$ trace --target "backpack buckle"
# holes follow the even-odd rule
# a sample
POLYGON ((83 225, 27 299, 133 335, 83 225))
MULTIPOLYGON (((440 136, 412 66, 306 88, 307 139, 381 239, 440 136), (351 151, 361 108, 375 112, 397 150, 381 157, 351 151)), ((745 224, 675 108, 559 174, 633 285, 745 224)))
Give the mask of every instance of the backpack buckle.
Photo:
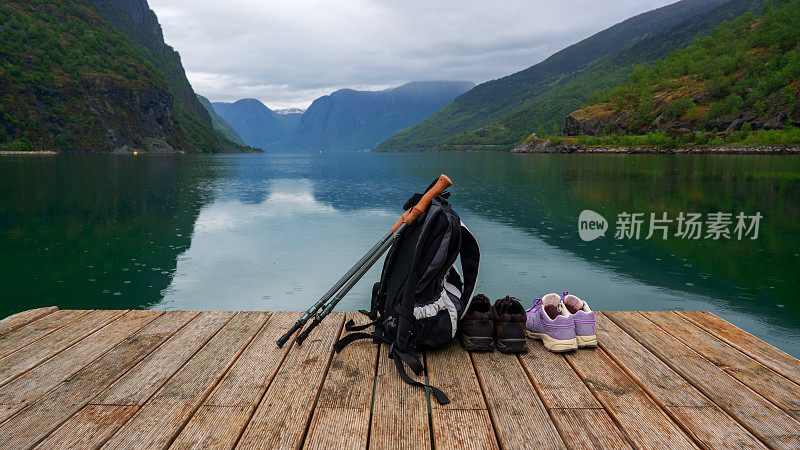
POLYGON ((403 335, 403 336, 398 335, 396 340, 397 346, 400 349, 404 351, 408 348, 408 344, 412 335, 411 331, 407 335, 403 335))

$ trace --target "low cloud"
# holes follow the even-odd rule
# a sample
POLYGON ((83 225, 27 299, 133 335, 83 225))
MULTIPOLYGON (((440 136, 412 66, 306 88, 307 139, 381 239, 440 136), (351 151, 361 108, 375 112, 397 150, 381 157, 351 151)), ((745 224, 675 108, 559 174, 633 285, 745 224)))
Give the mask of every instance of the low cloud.
POLYGON ((357 89, 383 89, 410 81, 433 80, 466 80, 478 83, 507 75, 537 63, 556 51, 636 14, 669 4, 672 0, 566 0, 559 2, 512 0, 489 2, 478 0, 442 1, 405 0, 400 2, 385 0, 268 0, 150 0, 150 5, 158 15, 167 42, 180 52, 189 79, 196 91, 215 101, 232 101, 247 97, 257 98, 272 108, 306 106, 317 97, 345 87, 357 89))

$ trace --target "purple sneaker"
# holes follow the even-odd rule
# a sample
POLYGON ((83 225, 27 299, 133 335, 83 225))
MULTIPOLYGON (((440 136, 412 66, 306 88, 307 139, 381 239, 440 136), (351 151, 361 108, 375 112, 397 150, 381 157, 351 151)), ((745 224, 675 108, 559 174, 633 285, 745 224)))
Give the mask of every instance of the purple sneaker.
POLYGON ((595 332, 595 315, 586 302, 574 295, 569 294, 565 290, 563 300, 564 306, 574 317, 576 337, 578 347, 597 347, 597 340, 595 332))
POLYGON ((541 339, 547 351, 562 352, 573 350, 577 348, 575 329, 575 323, 572 316, 564 306, 559 295, 552 293, 534 301, 534 306, 527 310, 526 335, 534 339, 541 339))

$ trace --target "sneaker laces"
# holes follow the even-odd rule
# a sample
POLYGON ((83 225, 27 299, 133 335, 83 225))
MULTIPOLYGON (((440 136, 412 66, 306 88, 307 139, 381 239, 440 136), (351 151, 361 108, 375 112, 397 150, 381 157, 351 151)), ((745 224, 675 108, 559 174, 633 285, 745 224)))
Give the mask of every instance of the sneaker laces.
POLYGON ((574 314, 583 308, 585 303, 581 299, 574 295, 569 295, 568 291, 564 291, 563 294, 562 300, 565 306, 569 313, 574 314))

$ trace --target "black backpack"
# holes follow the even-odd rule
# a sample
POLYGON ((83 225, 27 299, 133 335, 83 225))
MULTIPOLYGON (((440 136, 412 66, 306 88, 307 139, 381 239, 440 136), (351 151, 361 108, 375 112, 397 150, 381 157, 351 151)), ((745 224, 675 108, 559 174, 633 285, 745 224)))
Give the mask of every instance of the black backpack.
MULTIPOLYGON (((360 331, 374 325, 373 333, 352 333, 339 340, 334 346, 337 354, 349 343, 358 339, 369 338, 389 344, 388 357, 394 359, 399 374, 406 383, 430 388, 440 405, 450 401, 441 390, 414 380, 405 372, 404 363, 417 375, 422 373, 423 367, 418 351, 440 348, 448 344, 456 335, 459 322, 467 310, 475 289, 479 266, 480 253, 477 242, 447 201, 448 192, 434 198, 428 210, 409 226, 393 244, 386 257, 380 279, 373 287, 371 311, 362 311, 374 321, 366 325, 356 326, 351 319, 346 325, 347 331, 360 331), (455 266, 458 255, 461 259, 463 278, 455 266)), ((418 202, 423 194, 416 194, 402 207, 406 211, 418 202)))

